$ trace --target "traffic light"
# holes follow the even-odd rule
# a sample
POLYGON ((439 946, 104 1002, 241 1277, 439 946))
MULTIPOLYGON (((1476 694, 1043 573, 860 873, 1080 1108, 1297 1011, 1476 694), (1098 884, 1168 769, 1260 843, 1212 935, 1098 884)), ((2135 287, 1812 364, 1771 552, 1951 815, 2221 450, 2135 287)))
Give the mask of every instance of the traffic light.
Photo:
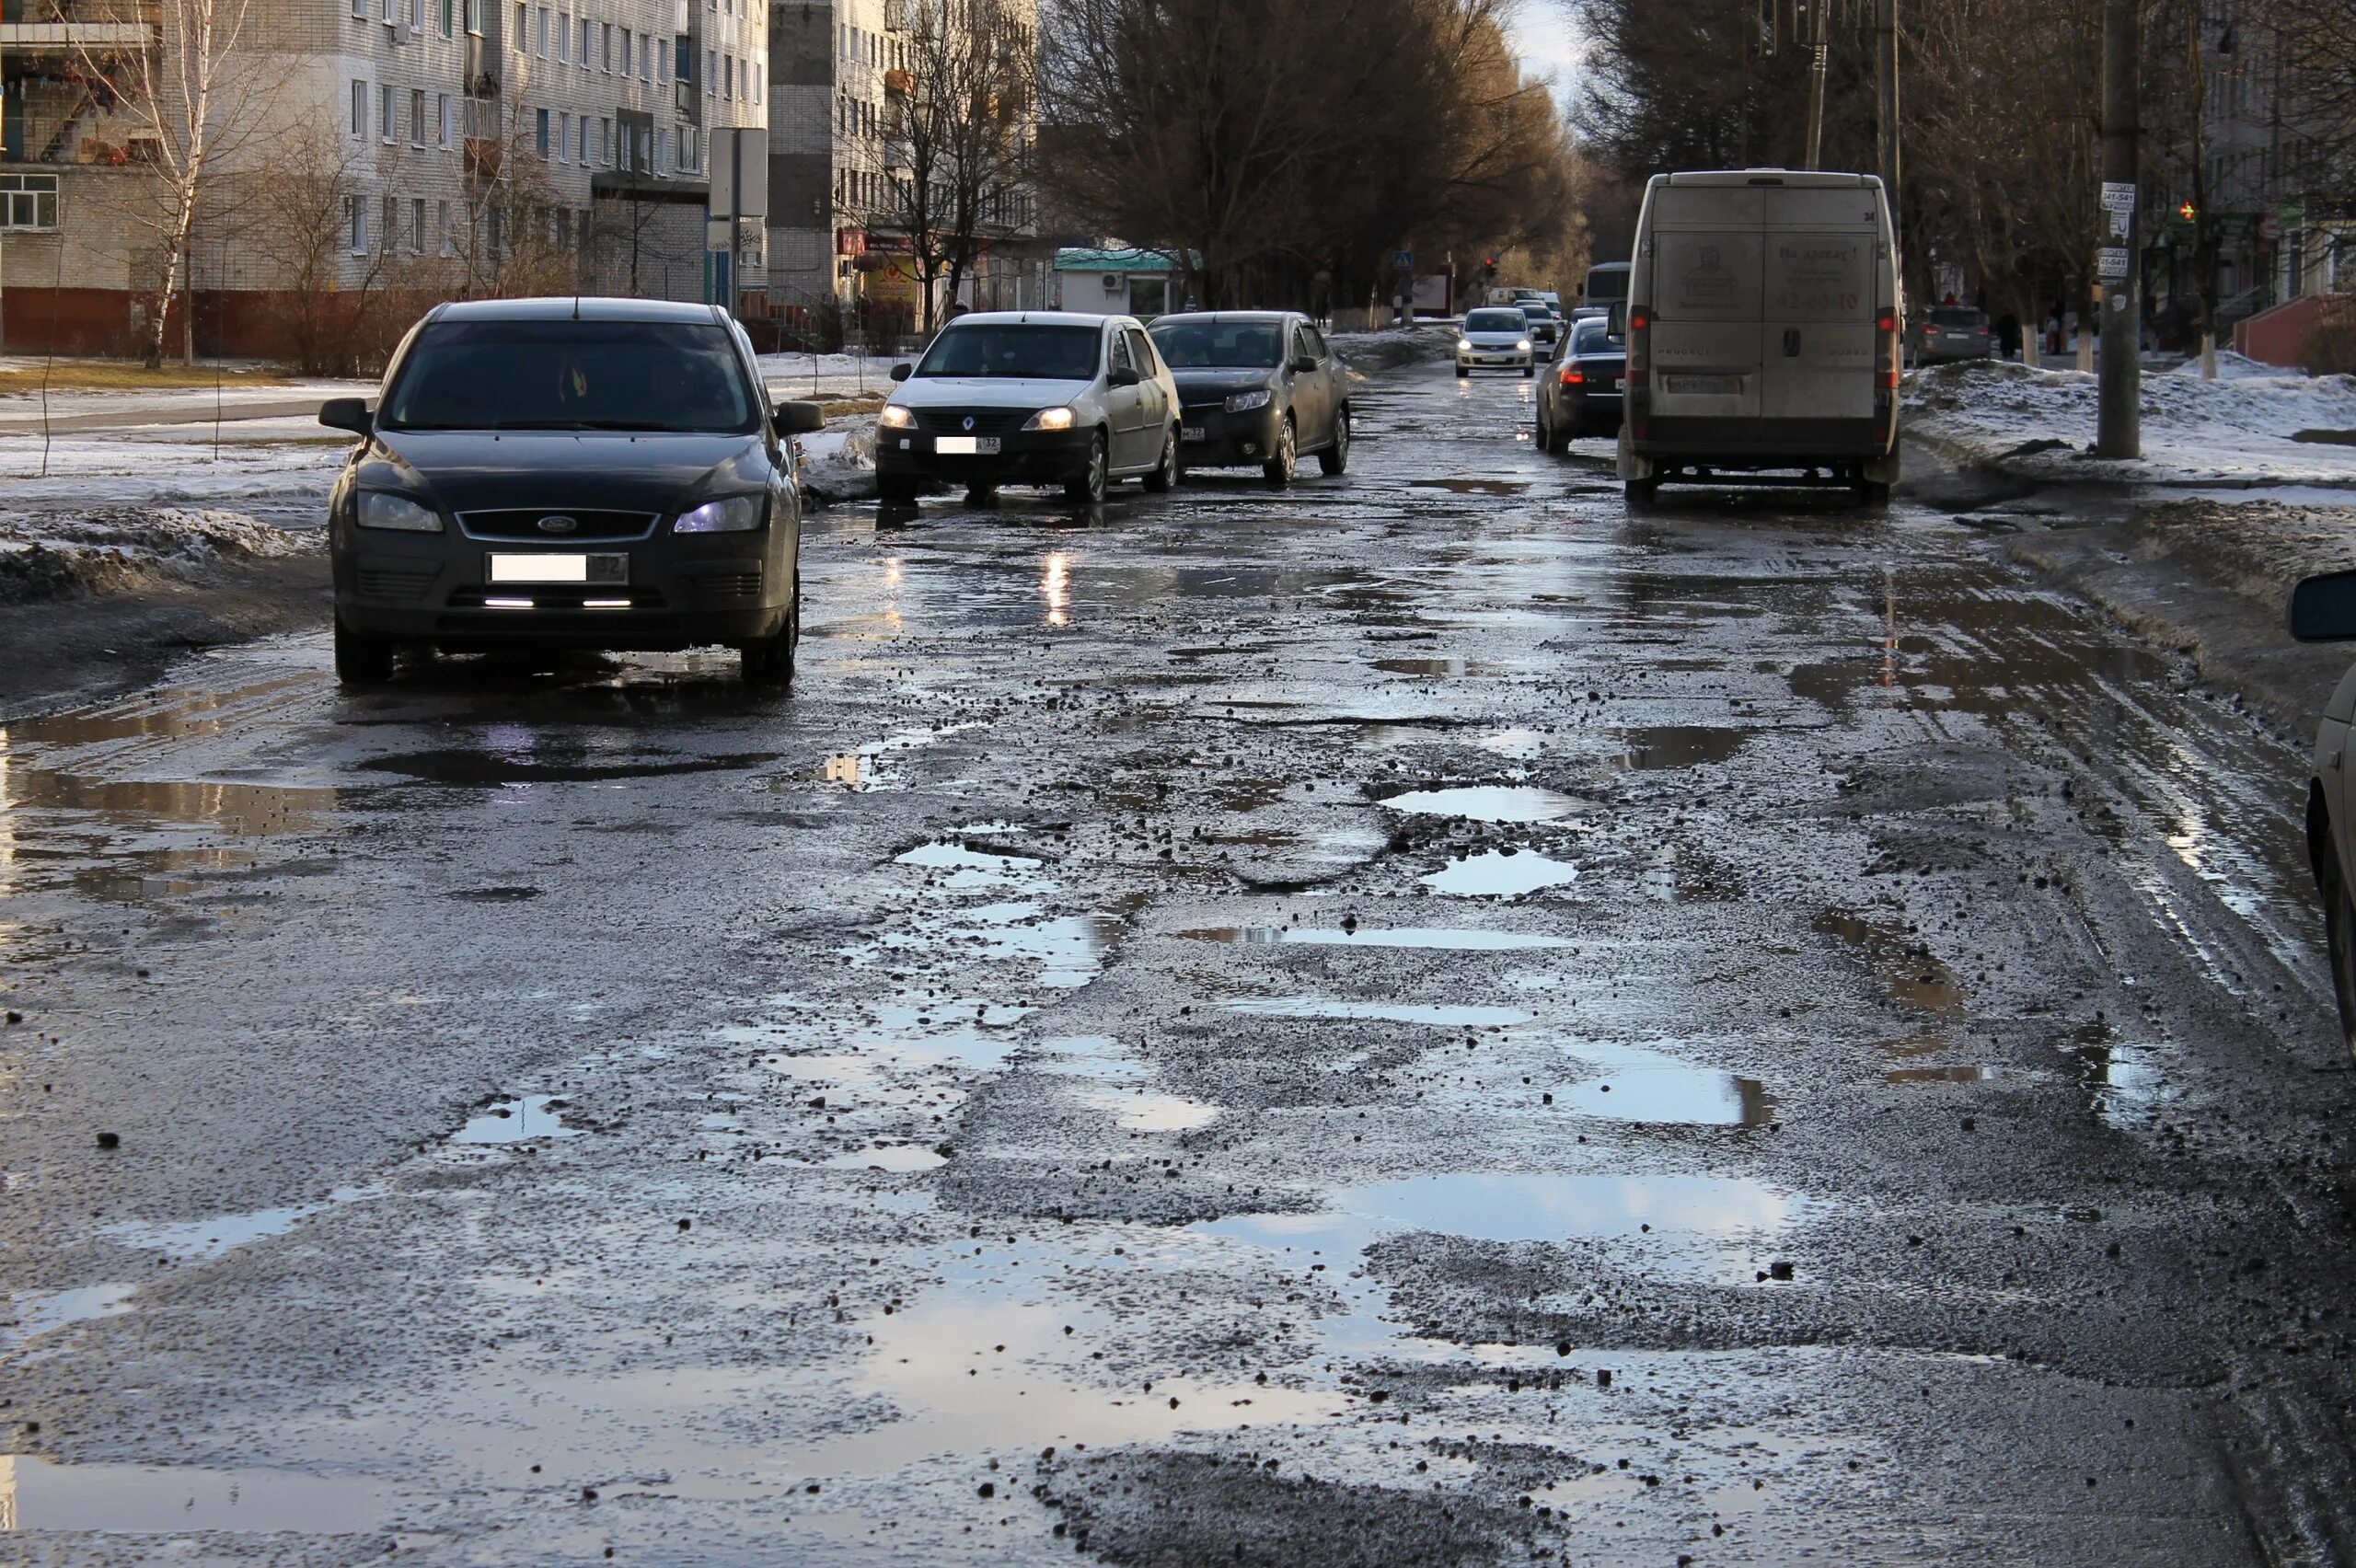
POLYGON ((2177 215, 2182 220, 2189 223, 2196 218, 2196 208, 2193 202, 2187 201, 2177 209, 2177 215))
POLYGON ((1484 282, 1495 282, 1498 265, 1497 258, 1491 256, 1484 258, 1483 264, 1484 282))

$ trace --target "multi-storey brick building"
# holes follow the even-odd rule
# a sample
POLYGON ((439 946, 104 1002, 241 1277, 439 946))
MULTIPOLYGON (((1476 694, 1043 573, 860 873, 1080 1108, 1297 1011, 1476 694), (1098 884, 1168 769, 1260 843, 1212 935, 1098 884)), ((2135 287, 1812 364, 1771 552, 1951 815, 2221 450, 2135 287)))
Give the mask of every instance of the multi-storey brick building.
MULTIPOLYGON (((230 140, 219 186, 240 196, 214 203, 191 247, 197 334, 223 352, 271 351, 271 295, 289 288, 284 245, 269 242, 289 202, 272 201, 273 180, 335 180, 333 259, 316 288, 353 292, 398 282, 419 294, 480 290, 486 265, 528 246, 570 271, 569 285, 690 299, 702 297, 706 149, 711 130, 765 123, 770 75, 765 18, 755 0, 248 0, 230 140)), ((0 81, 6 87, 0 139, 0 317, 7 347, 104 351, 127 347, 156 283, 158 243, 141 215, 156 124, 121 98, 137 52, 164 50, 189 7, 239 0, 0 0, 0 81)))

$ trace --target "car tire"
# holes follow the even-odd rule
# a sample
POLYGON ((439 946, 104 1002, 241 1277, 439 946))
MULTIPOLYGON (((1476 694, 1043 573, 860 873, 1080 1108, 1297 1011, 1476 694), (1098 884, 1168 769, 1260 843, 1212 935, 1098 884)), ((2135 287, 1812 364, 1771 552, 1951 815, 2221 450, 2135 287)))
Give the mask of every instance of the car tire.
POLYGON ((1533 439, 1538 450, 1548 453, 1554 451, 1553 426, 1547 416, 1543 398, 1538 400, 1533 418, 1533 439))
POLYGON ((800 590, 798 571, 785 625, 773 637, 743 646, 739 651, 742 677, 746 686, 772 690, 790 685, 794 672, 800 627, 800 590))
POLYGON ((1574 415, 1565 426, 1556 432, 1553 452, 1559 455, 1566 453, 1572 441, 1581 438, 1589 433, 1584 420, 1574 415))
MULTIPOLYGON (((2347 887, 2334 865, 2327 867, 2321 889, 2325 905, 2327 943, 2344 1047, 2356 1057, 2356 905, 2352 903, 2347 887)), ((2322 853, 2334 853, 2327 845, 2322 853)))
POLYGON ((1535 375, 1535 364, 1526 364, 1522 369, 1521 374, 1525 379, 1533 379, 1535 375))
POLYGON ((1630 512, 1647 512, 1653 510, 1657 503, 1660 480, 1657 478, 1627 479, 1624 489, 1625 504, 1630 512))
POLYGON ((887 504, 903 505, 914 504, 918 501, 918 484, 914 478, 896 477, 878 477, 878 500, 887 504))
POLYGON ((1455 374, 1459 379, 1468 379, 1470 375, 1470 366, 1461 363, 1455 366, 1455 374))
POLYGON ((337 617, 333 627, 333 657, 335 674, 341 685, 352 686, 381 686, 390 681, 393 674, 395 645, 391 639, 352 632, 337 617))
POLYGON ((1167 493, 1174 488, 1179 478, 1178 444, 1178 427, 1173 423, 1166 432, 1161 461, 1154 469, 1142 478, 1143 488, 1150 493, 1167 493))
POLYGON ((1102 430, 1093 432, 1083 466, 1065 482, 1064 492, 1068 500, 1082 505, 1097 505, 1103 502, 1108 482, 1109 455, 1106 437, 1102 430))
POLYGON ((1336 413, 1332 439, 1327 447, 1319 454, 1320 471, 1328 476, 1340 476, 1346 470, 1351 439, 1351 413, 1345 406, 1336 413))
POLYGON ((1290 485, 1297 470, 1297 430, 1292 418, 1288 413, 1281 424, 1274 451, 1262 467, 1264 478, 1270 486, 1281 489, 1290 485))
POLYGON ((1888 482, 1861 479, 1855 486, 1858 500, 1863 506, 1870 510, 1886 510, 1890 503, 1892 488, 1888 482))
POLYGON ((984 508, 995 505, 998 495, 997 487, 984 483, 968 486, 964 497, 965 504, 971 507, 984 508))

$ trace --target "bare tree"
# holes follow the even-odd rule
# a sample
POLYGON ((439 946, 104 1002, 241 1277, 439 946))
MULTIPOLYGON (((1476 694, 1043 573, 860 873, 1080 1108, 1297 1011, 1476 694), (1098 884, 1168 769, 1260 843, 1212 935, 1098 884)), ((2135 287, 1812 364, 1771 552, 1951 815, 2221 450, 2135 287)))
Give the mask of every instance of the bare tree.
POLYGON ((152 315, 144 330, 145 364, 157 368, 166 357, 175 310, 179 311, 182 358, 193 358, 192 314, 185 304, 191 251, 199 224, 231 226, 237 217, 230 175, 263 162, 284 126, 271 116, 293 57, 268 49, 256 0, 87 0, 74 6, 73 20, 144 26, 153 30, 145 47, 124 47, 107 31, 76 45, 79 65, 96 88, 114 100, 113 113, 128 132, 130 160, 145 166, 151 178, 123 183, 127 224, 156 258, 152 315))
POLYGON ((570 291, 579 285, 583 253, 559 242, 556 190, 537 144, 537 127, 520 104, 501 117, 494 104, 472 99, 464 147, 466 194, 451 242, 456 260, 456 289, 464 297, 506 297, 570 291))

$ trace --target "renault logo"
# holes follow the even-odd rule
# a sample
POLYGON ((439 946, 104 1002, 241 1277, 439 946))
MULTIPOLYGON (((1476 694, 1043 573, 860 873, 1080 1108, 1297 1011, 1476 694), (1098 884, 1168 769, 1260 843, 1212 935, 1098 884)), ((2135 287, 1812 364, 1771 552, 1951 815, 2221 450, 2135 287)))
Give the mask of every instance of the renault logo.
POLYGON ((974 430, 976 425, 976 420, 972 415, 964 417, 963 423, 964 430, 970 432, 974 430))
POLYGON ((558 514, 540 517, 537 524, 537 528, 544 533, 558 535, 566 535, 576 531, 580 525, 572 516, 558 514))

